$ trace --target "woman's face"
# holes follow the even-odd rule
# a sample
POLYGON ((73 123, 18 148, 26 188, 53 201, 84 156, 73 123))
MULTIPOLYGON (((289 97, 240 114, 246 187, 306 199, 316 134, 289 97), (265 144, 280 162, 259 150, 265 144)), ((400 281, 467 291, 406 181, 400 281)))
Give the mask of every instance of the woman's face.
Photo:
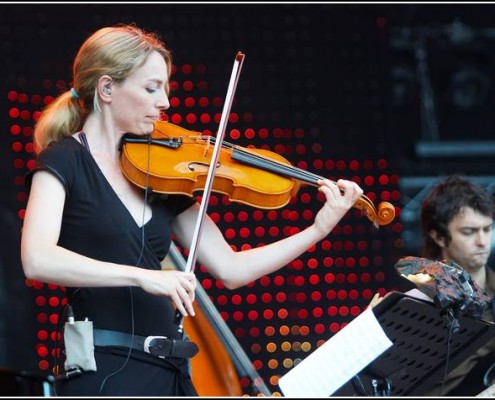
POLYGON ((158 52, 154 51, 149 56, 144 64, 121 83, 111 85, 111 112, 118 131, 122 133, 149 134, 153 131, 155 122, 160 118, 161 110, 168 109, 170 105, 168 97, 168 72, 166 62, 158 52))

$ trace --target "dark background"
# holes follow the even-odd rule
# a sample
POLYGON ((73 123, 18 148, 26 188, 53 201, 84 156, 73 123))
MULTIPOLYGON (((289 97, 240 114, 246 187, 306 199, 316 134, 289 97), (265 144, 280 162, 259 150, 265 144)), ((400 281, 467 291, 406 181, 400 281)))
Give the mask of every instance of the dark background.
MULTIPOLYGON (((232 111, 240 117, 227 126, 242 133, 229 138, 244 146, 265 147, 285 155, 293 164, 333 179, 344 177, 358 181, 372 201, 390 201, 398 213, 393 223, 377 230, 353 209, 331 236, 280 272, 231 293, 199 268, 198 275, 212 300, 261 375, 275 392, 277 379, 365 308, 372 294, 403 288, 392 266, 401 256, 419 255, 421 243, 418 221, 418 205, 433 183, 442 176, 453 172, 464 173, 493 192, 495 114, 492 109, 495 79, 495 5, 487 4, 255 4, 0 4, 0 147, 3 237, 0 264, 0 366, 47 372, 57 326, 56 317, 63 288, 25 282, 19 258, 19 242, 26 195, 22 180, 33 154, 30 145, 34 116, 51 97, 71 88, 71 63, 81 43, 99 27, 130 22, 161 35, 174 54, 176 89, 172 94, 181 103, 168 113, 182 116, 181 124, 188 129, 216 131, 217 123, 186 119, 187 113, 216 115, 222 108, 213 99, 224 99, 236 51, 247 54, 232 111), (185 106, 187 96, 197 99, 204 95, 211 100, 207 108, 185 106), (190 79, 195 89, 189 90, 182 83, 190 79), (243 133, 252 128, 254 136, 243 133), (191 74, 182 66, 192 66, 191 74), (286 341, 290 350, 281 349, 286 341)), ((321 201, 312 188, 305 188, 283 211, 255 213, 251 208, 231 203, 219 196, 210 209, 235 247, 257 246, 308 226, 321 201), (255 229, 266 230, 280 228, 276 233, 253 235, 255 229)))

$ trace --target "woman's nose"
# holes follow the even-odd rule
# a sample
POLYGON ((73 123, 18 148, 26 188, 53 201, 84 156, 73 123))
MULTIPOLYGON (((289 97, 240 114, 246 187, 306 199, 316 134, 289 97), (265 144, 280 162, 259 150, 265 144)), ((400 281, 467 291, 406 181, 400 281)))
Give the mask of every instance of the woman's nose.
POLYGON ((170 102, 168 96, 164 90, 161 93, 157 102, 157 107, 161 109, 166 110, 170 108, 170 102))

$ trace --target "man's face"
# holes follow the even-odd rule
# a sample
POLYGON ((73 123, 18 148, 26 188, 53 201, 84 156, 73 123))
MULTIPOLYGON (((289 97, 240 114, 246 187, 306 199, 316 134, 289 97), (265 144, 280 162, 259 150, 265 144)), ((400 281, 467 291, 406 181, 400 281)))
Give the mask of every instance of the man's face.
POLYGON ((451 236, 451 240, 447 245, 444 238, 436 238, 435 240, 442 250, 442 257, 445 259, 451 259, 469 272, 474 272, 485 266, 490 254, 493 222, 493 218, 481 214, 469 207, 464 207, 460 211, 452 220, 448 225, 448 230, 451 236))

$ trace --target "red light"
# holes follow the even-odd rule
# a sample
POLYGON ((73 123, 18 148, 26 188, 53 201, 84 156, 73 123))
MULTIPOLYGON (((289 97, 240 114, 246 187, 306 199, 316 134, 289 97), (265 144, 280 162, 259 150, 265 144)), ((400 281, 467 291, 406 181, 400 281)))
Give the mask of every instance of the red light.
POLYGON ((244 227, 240 229, 239 232, 240 237, 242 237, 244 239, 248 238, 250 235, 250 229, 248 228, 244 228, 244 227))
POLYGON ((234 140, 238 140, 240 138, 241 134, 239 130, 237 129, 232 129, 230 132, 230 137, 234 140))
POLYGON ((190 74, 192 71, 192 66, 189 64, 184 64, 183 66, 182 64, 181 70, 183 74, 190 74))
POLYGON ((202 107, 207 107, 209 104, 209 99, 206 97, 200 97, 198 101, 199 105, 202 107))
POLYGON ((269 228, 269 235, 272 237, 277 237, 279 234, 279 228, 275 226, 273 226, 269 228))
POLYGON ((48 361, 44 360, 40 360, 42 361, 39 361, 38 366, 40 370, 44 371, 48 370, 49 366, 49 365, 48 361))
POLYGON ((361 311, 359 307, 357 306, 352 306, 350 310, 350 314, 355 317, 359 315, 361 311))
POLYGON ((265 234, 265 228, 258 226, 257 228, 256 226, 254 233, 256 237, 260 238, 264 236, 265 234))
POLYGON ((49 305, 52 307, 57 307, 59 304, 59 298, 54 296, 53 296, 51 297, 50 297, 49 301, 49 305))
POLYGON ((269 133, 267 129, 263 128, 258 131, 258 135, 260 139, 267 139, 269 137, 269 133))
POLYGON ((19 102, 23 104, 26 104, 28 101, 28 96, 25 94, 19 94, 18 99, 19 102))
POLYGON ((368 186, 370 186, 374 185, 374 177, 372 176, 366 176, 364 179, 364 183, 368 186))
POLYGON ((38 355, 38 356, 42 357, 46 357, 48 354, 48 350, 46 346, 42 345, 38 345, 36 350, 38 355))
POLYGON ((233 319, 238 322, 243 320, 244 318, 244 317, 243 313, 239 311, 235 311, 233 314, 233 319))
POLYGON ((285 281, 285 278, 283 276, 279 275, 278 275, 274 277, 273 281, 276 286, 280 286, 284 285, 285 281))
POLYGON ((19 135, 21 132, 21 127, 18 125, 12 125, 10 129, 11 134, 15 135, 19 135))
POLYGON ((16 101, 18 97, 18 93, 15 91, 12 90, 8 92, 7 96, 8 100, 12 101, 16 101))
POLYGON ((240 305, 242 302, 242 298, 241 296, 236 294, 231 297, 231 300, 232 304, 236 305, 240 305))
POLYGON ((48 339, 48 332, 45 330, 39 330, 37 333, 38 340, 42 340, 43 341, 48 339))
POLYGON ((322 324, 319 323, 315 325, 314 328, 315 333, 319 334, 323 334, 325 330, 325 328, 323 324, 322 324))
POLYGON ((206 113, 202 113, 200 116, 200 119, 201 123, 206 124, 210 122, 211 120, 211 119, 210 115, 206 113))
POLYGON ((257 311, 256 310, 253 310, 249 311, 247 316, 250 321, 254 321, 258 319, 259 317, 259 315, 257 311))
POLYGON ((387 167, 387 161, 383 159, 379 159, 377 163, 377 167, 382 170, 386 169, 387 167))
MULTIPOLYGON (((273 310, 269 309, 268 309, 263 312, 263 318, 266 320, 271 320, 274 316, 273 310)), ((257 316, 257 313, 256 314, 257 316)))
POLYGON ((51 322, 53 325, 57 325, 58 323, 59 318, 58 314, 51 314, 49 317, 50 324, 51 322))
POLYGON ((212 287, 212 283, 211 279, 203 279, 202 281, 202 285, 205 290, 207 290, 211 288, 212 287))
POLYGON ((318 267, 318 260, 316 258, 312 258, 308 260, 308 266, 310 269, 314 269, 318 267))
POLYGON ((313 302, 317 302, 321 300, 322 297, 321 292, 317 291, 313 291, 312 293, 311 291, 310 297, 313 302))
POLYGON ((184 101, 185 106, 190 108, 194 106, 195 104, 195 99, 192 97, 186 97, 186 99, 184 101))
POLYGON ((287 296, 286 293, 282 292, 278 292, 275 297, 277 302, 282 303, 283 303, 287 300, 287 296))
POLYGON ((306 153, 306 146, 304 145, 297 145, 296 148, 296 154, 301 155, 307 154, 306 153))
POLYGON ((12 118, 17 118, 19 115, 19 109, 15 107, 12 107, 9 111, 9 116, 12 118))
POLYGON ((255 131, 253 129, 249 128, 244 131, 244 136, 248 139, 253 139, 255 136, 255 131))
POLYGON ((329 306, 327 310, 327 314, 330 316, 336 316, 338 312, 338 308, 335 306, 329 306))
POLYGON ((193 90, 194 86, 193 82, 189 80, 187 80, 183 82, 182 86, 185 91, 189 91, 193 90))
POLYGON ((260 284, 264 287, 269 286, 271 281, 270 277, 268 276, 264 276, 260 278, 260 284))
POLYGON ((323 311, 321 307, 317 307, 313 309, 312 313, 314 317, 318 318, 323 316, 323 311))
POLYGON ((174 113, 171 118, 171 122, 177 125, 179 125, 182 121, 182 116, 180 114, 174 113))
POLYGON ((197 119, 196 115, 192 113, 188 113, 186 116, 186 120, 189 124, 193 124, 195 123, 197 119))
POLYGON ((346 306, 343 306, 339 307, 339 315, 343 316, 347 316, 349 313, 349 308, 346 306))
POLYGON ((346 260, 346 267, 351 268, 353 268, 355 266, 356 262, 356 260, 352 257, 348 257, 346 260))
POLYGON ((359 169, 359 162, 355 160, 352 160, 349 164, 349 169, 353 171, 358 171, 359 169))
POLYGON ((296 302, 300 303, 304 303, 305 302, 307 297, 305 293, 303 292, 300 292, 295 295, 296 302))
POLYGON ((267 218, 271 221, 276 221, 278 218, 278 212, 275 210, 271 210, 267 212, 267 218))
POLYGON ((249 329, 249 335, 252 337, 258 337, 260 333, 260 332, 259 328, 255 327, 253 327, 249 329))

